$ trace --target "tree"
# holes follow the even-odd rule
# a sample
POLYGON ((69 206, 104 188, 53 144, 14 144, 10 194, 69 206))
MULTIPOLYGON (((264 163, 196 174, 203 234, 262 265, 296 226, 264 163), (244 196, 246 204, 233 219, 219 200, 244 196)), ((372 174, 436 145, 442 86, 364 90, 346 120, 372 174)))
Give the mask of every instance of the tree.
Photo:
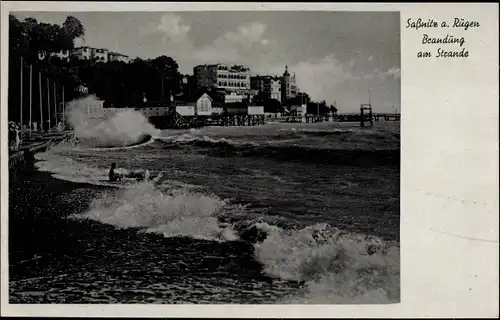
POLYGON ((276 99, 274 99, 270 98, 272 99, 267 99, 264 104, 264 112, 275 113, 281 112, 282 110, 280 101, 276 99))
POLYGON ((26 42, 26 38, 24 35, 24 26, 14 15, 9 15, 9 45, 10 55, 14 54, 20 56, 26 49, 27 44, 26 42))
POLYGON ((289 105, 299 105, 308 104, 311 100, 308 94, 303 92, 299 92, 296 97, 290 98, 287 103, 289 105))
POLYGON ((149 61, 151 65, 157 72, 155 77, 158 81, 160 88, 161 95, 160 96, 160 100, 167 100, 169 92, 173 94, 177 93, 181 90, 180 83, 181 76, 178 70, 179 67, 176 61, 170 57, 163 55, 149 61))
MULTIPOLYGON (((58 87, 65 86, 65 100, 68 101, 76 97, 73 89, 81 84, 89 88, 90 92, 95 94, 100 98, 117 106, 128 106, 142 103, 145 96, 149 101, 167 100, 169 92, 176 93, 181 90, 181 76, 178 70, 178 63, 172 58, 164 55, 150 60, 135 59, 130 63, 113 61, 105 63, 100 61, 82 60, 72 57, 68 60, 63 60, 52 53, 74 48, 74 39, 84 36, 85 29, 79 20, 72 16, 68 16, 62 25, 42 23, 32 18, 28 18, 23 21, 18 20, 14 15, 9 15, 9 68, 13 71, 9 73, 9 119, 19 119, 21 58, 23 58, 23 105, 25 110, 29 96, 27 71, 30 64, 33 68, 33 89, 38 92, 37 73, 41 70, 43 79, 42 85, 45 86, 45 79, 49 78, 52 83, 56 82, 58 87)), ((37 104, 38 95, 34 94, 33 106, 37 104)), ((35 116, 38 109, 34 108, 35 116)))
POLYGON ((53 53, 58 52, 62 50, 61 44, 61 40, 62 32, 60 27, 56 25, 52 24, 44 23, 40 23, 34 28, 34 32, 32 36, 31 42, 33 46, 32 49, 37 52, 38 56, 44 59, 48 59, 53 53))
POLYGON ((334 105, 330 105, 330 110, 333 114, 337 114, 338 110, 337 109, 334 105))
POLYGON ((65 35, 69 37, 72 40, 84 37, 85 33, 85 29, 80 20, 73 16, 68 16, 65 20, 62 26, 62 29, 65 35))
POLYGON ((264 105, 267 100, 269 99, 266 93, 259 91, 257 95, 255 95, 253 99, 254 103, 258 104, 259 105, 264 105))
POLYGON ((307 113, 310 114, 317 115, 318 113, 321 115, 327 113, 329 113, 330 110, 327 105, 325 101, 318 102, 316 101, 312 101, 307 104, 307 113))

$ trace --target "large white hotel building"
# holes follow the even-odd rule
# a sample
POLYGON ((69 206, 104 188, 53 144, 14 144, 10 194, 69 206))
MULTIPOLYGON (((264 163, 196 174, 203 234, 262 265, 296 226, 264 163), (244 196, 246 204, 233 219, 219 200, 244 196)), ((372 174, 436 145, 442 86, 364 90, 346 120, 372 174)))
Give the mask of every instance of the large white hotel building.
POLYGON ((231 66, 223 64, 214 64, 210 65, 199 65, 193 68, 193 72, 197 87, 208 87, 227 91, 240 93, 249 92, 250 88, 250 70, 248 67, 241 65, 235 65, 231 66))

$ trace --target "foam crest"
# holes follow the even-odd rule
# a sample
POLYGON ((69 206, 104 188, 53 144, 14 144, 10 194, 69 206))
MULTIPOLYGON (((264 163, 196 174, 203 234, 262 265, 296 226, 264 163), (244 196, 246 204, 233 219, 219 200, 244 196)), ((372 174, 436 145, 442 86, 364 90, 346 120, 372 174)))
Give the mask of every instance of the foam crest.
MULTIPOLYGON (((51 150, 46 152, 36 154, 34 159, 38 160, 35 165, 39 171, 51 173, 55 178, 76 183, 85 183, 102 186, 123 187, 127 187, 126 183, 122 185, 116 184, 108 183, 108 168, 97 167, 89 166, 81 161, 60 155, 57 151, 63 149, 60 145, 51 150)), ((131 171, 123 168, 119 168, 115 172, 125 175, 131 171)))
POLYGON ((319 303, 318 299, 325 303, 381 303, 394 302, 399 300, 400 263, 399 246, 386 243, 377 237, 352 234, 348 232, 343 232, 326 224, 318 224, 301 229, 288 231, 263 223, 255 225, 260 229, 268 233, 267 238, 261 243, 255 245, 255 256, 264 266, 264 272, 270 276, 287 280, 303 282, 305 285, 300 296, 286 297, 283 303, 306 303, 310 302, 319 303))
POLYGON ((74 134, 77 139, 87 147, 101 147, 124 146, 136 143, 146 135, 153 136, 159 134, 159 130, 155 129, 140 112, 130 109, 124 109, 112 114, 110 117, 102 119, 94 119, 90 118, 86 111, 86 106, 94 104, 99 100, 94 96, 90 96, 83 98, 74 100, 68 103, 66 114, 67 119, 74 129, 74 134))
POLYGON ((94 199, 88 212, 72 216, 77 218, 94 220, 120 228, 139 228, 142 232, 162 234, 166 237, 174 237, 183 236, 201 239, 224 241, 230 241, 238 239, 235 234, 229 227, 224 228, 218 225, 217 215, 227 203, 217 197, 206 195, 181 188, 165 192, 157 188, 150 181, 137 184, 134 188, 104 192, 99 198, 94 199))
POLYGON ((207 136, 208 135, 199 136, 187 133, 180 135, 175 136, 159 137, 155 137, 155 139, 178 144, 192 144, 215 145, 222 145, 245 146, 252 146, 256 147, 260 145, 255 142, 247 141, 249 142, 238 142, 230 139, 224 138, 217 139, 207 136))

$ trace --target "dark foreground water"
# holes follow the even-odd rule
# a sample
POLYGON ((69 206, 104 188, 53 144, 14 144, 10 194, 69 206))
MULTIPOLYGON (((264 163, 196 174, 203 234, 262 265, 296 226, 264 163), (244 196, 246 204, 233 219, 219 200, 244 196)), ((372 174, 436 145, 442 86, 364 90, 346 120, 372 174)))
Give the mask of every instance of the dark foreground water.
POLYGON ((10 179, 9 202, 9 270, 11 303, 377 303, 398 302, 400 297, 399 208, 399 123, 379 122, 372 128, 360 128, 354 124, 275 124, 246 128, 206 128, 199 130, 163 132, 148 143, 132 148, 87 148, 64 143, 37 157, 36 169, 20 173, 10 179), (115 186, 106 182, 108 166, 114 161, 125 171, 145 167, 158 177, 153 181, 115 186))

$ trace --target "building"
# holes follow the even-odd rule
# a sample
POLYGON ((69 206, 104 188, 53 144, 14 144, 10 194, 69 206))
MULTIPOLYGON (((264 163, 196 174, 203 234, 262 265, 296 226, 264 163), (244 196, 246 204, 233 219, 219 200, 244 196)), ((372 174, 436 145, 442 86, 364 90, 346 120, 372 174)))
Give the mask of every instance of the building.
MULTIPOLYGON (((87 47, 88 46, 84 46, 73 49, 71 52, 71 56, 81 60, 88 60, 93 59, 100 62, 117 61, 122 61, 126 63, 130 62, 130 58, 126 55, 116 52, 112 52, 107 49, 87 47)), ((67 55, 69 58, 69 51, 67 55)))
MULTIPOLYGON (((59 52, 55 52, 50 55, 52 57, 57 57, 61 59, 62 60, 68 61, 69 60, 70 52, 69 50, 63 50, 59 52)), ((46 56, 46 55, 41 52, 39 52, 38 56, 40 60, 44 60, 46 56)))
POLYGON ((214 88, 217 90, 222 90, 228 92, 237 92, 242 93, 250 90, 250 70, 248 67, 241 65, 235 65, 231 66, 223 64, 214 64, 212 65, 199 65, 193 68, 194 77, 198 88, 207 87, 214 88))
POLYGON ((70 54, 70 50, 63 50, 59 52, 54 54, 54 55, 58 57, 62 60, 66 60, 65 61, 69 60, 70 54))
POLYGON ((169 111, 170 108, 167 106, 159 106, 148 105, 138 108, 134 109, 141 113, 147 118, 162 116, 169 111))
POLYGON ((276 76, 261 76, 257 75, 257 76, 251 78, 251 88, 260 92, 264 93, 265 96, 271 99, 275 99, 281 102, 281 79, 276 76))
POLYGON ((182 76, 180 79, 180 87, 182 91, 194 91, 197 89, 196 80, 194 76, 192 75, 182 75, 182 76))
POLYGON ((129 56, 120 53, 114 52, 109 52, 108 55, 108 61, 118 61, 128 63, 130 60, 129 56))
POLYGON ((215 113, 220 113, 222 110, 217 106, 224 100, 220 93, 214 92, 210 90, 200 90, 199 92, 193 93, 180 94, 176 96, 175 101, 176 110, 180 115, 185 116, 209 116, 215 113))
POLYGON ((88 120, 89 119, 102 119, 105 117, 104 106, 103 108, 104 102, 105 101, 99 100, 87 101, 85 105, 81 106, 81 102, 74 100, 72 101, 66 102, 65 105, 66 110, 76 107, 77 108, 83 108, 83 110, 88 120))
POLYGON ((97 61, 102 62, 108 62, 108 55, 109 51, 106 49, 95 48, 91 48, 91 57, 97 61))
POLYGON ((87 95, 89 91, 87 87, 82 85, 77 86, 74 90, 74 92, 81 96, 86 95, 87 95))
POLYGON ((245 101, 248 97, 248 95, 246 94, 238 93, 234 92, 230 92, 225 94, 224 95, 224 102, 227 103, 240 103, 245 101))
POLYGON ((92 49, 89 47, 82 46, 84 47, 79 47, 72 50, 71 55, 71 56, 81 60, 90 60, 92 56, 92 49))
POLYGON ((288 71, 288 67, 286 65, 285 67, 285 71, 281 79, 281 101, 282 103, 286 103, 289 99, 296 97, 298 93, 298 88, 296 84, 296 78, 294 73, 291 77, 288 71))

